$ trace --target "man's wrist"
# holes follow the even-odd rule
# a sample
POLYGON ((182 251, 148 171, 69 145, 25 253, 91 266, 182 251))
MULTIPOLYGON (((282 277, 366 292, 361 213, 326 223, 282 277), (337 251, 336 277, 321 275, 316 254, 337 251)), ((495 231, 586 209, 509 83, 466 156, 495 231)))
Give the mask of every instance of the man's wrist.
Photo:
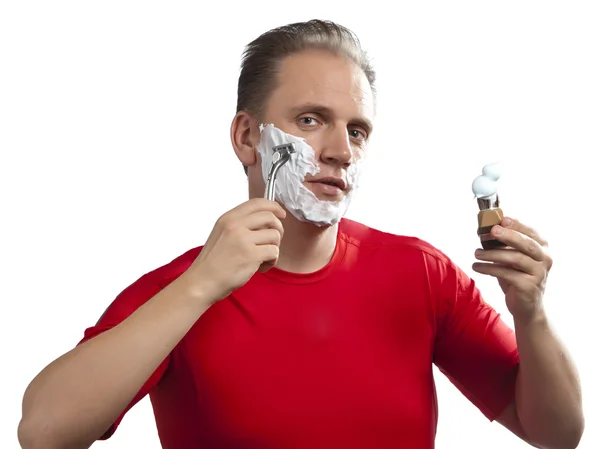
POLYGON ((532 327, 548 327, 548 318, 545 311, 543 307, 539 306, 529 313, 523 316, 517 315, 513 316, 515 328, 519 328, 523 329, 532 327))
POLYGON ((193 303, 203 308, 207 308, 209 307, 220 299, 215 292, 217 291, 216 287, 212 281, 203 277, 198 276, 194 273, 188 270, 182 274, 178 280, 180 284, 182 293, 185 297, 193 303))

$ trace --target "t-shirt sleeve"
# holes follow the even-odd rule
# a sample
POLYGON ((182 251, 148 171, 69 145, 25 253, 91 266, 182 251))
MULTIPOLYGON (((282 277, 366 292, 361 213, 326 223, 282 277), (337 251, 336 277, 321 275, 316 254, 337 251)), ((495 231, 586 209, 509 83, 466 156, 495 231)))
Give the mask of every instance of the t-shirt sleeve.
POLYGON ((437 317, 437 328, 434 349, 434 362, 443 374, 491 421, 495 420, 514 399, 516 378, 518 370, 519 358, 514 331, 502 320, 500 314, 485 302, 474 281, 449 260, 444 258, 431 258, 430 263, 435 265, 434 269, 429 271, 435 277, 432 289, 437 317))
MULTIPOLYGON (((146 274, 121 292, 109 306, 102 315, 95 325, 86 329, 83 337, 78 344, 79 345, 116 326, 132 314, 135 310, 162 290, 161 284, 155 280, 150 274, 146 274)), ((100 440, 105 440, 109 438, 113 435, 126 413, 155 387, 168 367, 170 356, 167 356, 141 388, 132 400, 105 433, 101 436, 100 440)))

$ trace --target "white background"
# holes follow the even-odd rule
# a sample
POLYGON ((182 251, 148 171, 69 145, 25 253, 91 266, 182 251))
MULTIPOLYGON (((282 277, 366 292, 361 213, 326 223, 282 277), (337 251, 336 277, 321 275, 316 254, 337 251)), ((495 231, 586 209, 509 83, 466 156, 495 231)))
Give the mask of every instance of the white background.
MULTIPOLYGON (((22 395, 29 381, 49 362, 74 346, 121 290, 146 272, 203 243, 219 215, 246 199, 246 178, 230 146, 229 126, 235 110, 239 58, 245 44, 271 27, 312 18, 332 19, 354 29, 371 55, 378 74, 378 115, 363 186, 348 216, 385 231, 419 236, 440 248, 474 276, 488 301, 510 322, 497 281, 473 273, 477 208, 469 186, 484 164, 501 159, 506 166, 500 190, 503 211, 535 227, 549 240, 555 261, 545 298, 549 315, 581 370, 587 426, 580 448, 600 448, 598 341, 598 207, 596 203, 600 133, 600 16, 596 2, 515 1, 493 2, 351 2, 185 2, 127 1, 77 2, 4 2, 0 8, 1 289, 2 343, 0 448, 18 448, 16 433, 22 395)), ((527 448, 497 423, 491 424, 436 370, 440 409, 437 448, 527 448)), ((149 401, 145 399, 128 414, 114 438, 93 447, 158 449, 159 445, 149 401)))

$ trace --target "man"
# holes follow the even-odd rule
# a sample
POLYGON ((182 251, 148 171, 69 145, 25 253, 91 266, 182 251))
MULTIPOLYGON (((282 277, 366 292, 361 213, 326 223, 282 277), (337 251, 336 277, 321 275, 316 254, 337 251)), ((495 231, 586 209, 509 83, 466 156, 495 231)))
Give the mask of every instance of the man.
POLYGON ((98 439, 106 439, 115 431, 126 411, 149 393, 161 442, 164 448, 433 448, 437 415, 433 363, 491 420, 497 420, 524 440, 543 448, 576 448, 584 428, 577 372, 548 326, 541 297, 551 263, 544 240, 532 229, 514 219, 495 227, 492 234, 510 248, 476 252, 475 271, 497 277, 514 320, 515 334, 483 300, 472 280, 441 252, 419 238, 391 235, 342 218, 355 187, 357 174, 371 134, 374 111, 374 73, 352 32, 331 22, 313 21, 286 26, 262 35, 246 48, 239 83, 237 112, 231 126, 231 139, 236 154, 247 171, 250 199, 219 217, 206 244, 141 277, 118 296, 95 326, 88 329, 79 345, 43 369, 25 391, 19 437, 23 448, 87 448, 98 439), (295 161, 283 167, 276 189, 276 202, 262 199, 274 143, 296 143, 295 161))

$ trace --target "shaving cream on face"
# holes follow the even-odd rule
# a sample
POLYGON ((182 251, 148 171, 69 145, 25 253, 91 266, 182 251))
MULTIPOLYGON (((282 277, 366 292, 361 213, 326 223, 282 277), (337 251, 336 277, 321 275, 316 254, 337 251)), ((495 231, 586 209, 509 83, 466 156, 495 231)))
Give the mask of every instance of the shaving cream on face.
POLYGON ((261 139, 258 147, 258 151, 261 158, 261 166, 263 179, 266 184, 273 157, 273 147, 279 145, 290 143, 295 143, 295 152, 291 154, 290 160, 279 169, 275 185, 275 199, 282 203, 286 209, 299 220, 313 223, 318 226, 329 226, 339 222, 347 210, 353 194, 357 187, 358 176, 361 162, 360 158, 353 162, 348 169, 346 181, 349 189, 343 199, 337 202, 320 200, 316 195, 303 184, 307 175, 315 176, 320 170, 314 151, 305 139, 285 133, 271 124, 260 125, 261 139))
POLYGON ((499 163, 492 163, 483 167, 482 174, 475 179, 472 184, 472 190, 475 196, 479 199, 484 199, 489 200, 493 203, 497 197, 497 187, 498 181, 501 175, 501 167, 499 163))

